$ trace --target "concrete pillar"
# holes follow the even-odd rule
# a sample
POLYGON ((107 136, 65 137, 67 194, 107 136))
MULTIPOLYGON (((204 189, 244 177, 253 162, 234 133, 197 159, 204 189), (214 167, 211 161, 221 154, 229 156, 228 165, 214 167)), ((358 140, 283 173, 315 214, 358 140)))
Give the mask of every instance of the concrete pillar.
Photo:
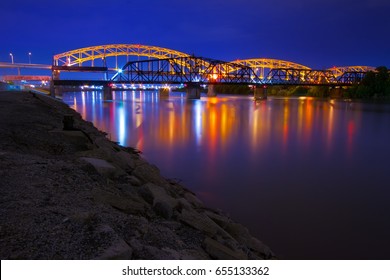
POLYGON ((103 100, 111 100, 113 99, 112 88, 108 85, 104 85, 103 88, 103 100))
POLYGON ((162 98, 168 98, 170 93, 170 88, 166 87, 168 88, 160 88, 159 91, 159 97, 162 98))
POLYGON ((186 98, 189 99, 200 99, 201 91, 200 85, 198 84, 188 84, 186 90, 186 98))
POLYGON ((207 96, 210 97, 216 97, 217 95, 217 94, 215 90, 215 85, 210 84, 208 87, 208 89, 207 96))
POLYGON ((257 100, 262 100, 267 99, 267 86, 256 86, 254 89, 254 99, 257 100))
POLYGON ((343 92, 344 92, 343 88, 339 86, 335 87, 332 87, 329 92, 329 96, 332 98, 341 98, 343 96, 343 92))
POLYGON ((55 86, 54 89, 54 94, 55 96, 53 97, 62 97, 63 93, 63 89, 62 86, 55 86))
POLYGON ((50 96, 55 97, 61 95, 62 97, 62 91, 57 87, 59 86, 54 86, 54 80, 59 80, 60 78, 60 71, 56 70, 52 70, 52 77, 50 83, 50 96))
POLYGON ((51 97, 55 97, 55 88, 53 80, 51 80, 50 83, 50 95, 51 97))

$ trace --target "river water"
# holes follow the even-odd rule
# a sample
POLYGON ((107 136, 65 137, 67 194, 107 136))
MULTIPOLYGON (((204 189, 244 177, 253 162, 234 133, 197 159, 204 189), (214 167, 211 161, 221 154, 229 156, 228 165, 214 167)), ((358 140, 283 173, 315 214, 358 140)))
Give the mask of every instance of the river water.
POLYGON ((159 167, 163 176, 176 179, 193 191, 209 206, 221 209, 237 221, 247 226, 251 232, 265 243, 282 259, 390 259, 390 105, 301 98, 270 98, 266 101, 254 102, 251 97, 221 95, 215 98, 203 97, 199 100, 186 100, 184 94, 174 93, 168 98, 160 99, 157 92, 116 91, 113 101, 102 101, 102 92, 81 92, 64 94, 63 100, 101 130, 108 132, 111 139, 123 145, 135 147, 143 152, 145 159, 159 167))

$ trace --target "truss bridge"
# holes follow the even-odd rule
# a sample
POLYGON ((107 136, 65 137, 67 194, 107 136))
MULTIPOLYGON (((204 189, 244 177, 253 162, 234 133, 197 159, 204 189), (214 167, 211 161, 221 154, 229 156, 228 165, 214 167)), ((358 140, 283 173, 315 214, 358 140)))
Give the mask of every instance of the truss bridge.
MULTIPOLYGON (((10 63, 0 62, 0 68, 16 68, 20 77, 11 77, 16 80, 34 76, 19 73, 26 70, 35 69, 51 69, 51 92, 55 96, 55 88, 59 89, 64 86, 79 86, 85 84, 103 86, 108 94, 112 84, 157 84, 161 85, 178 84, 184 84, 190 87, 188 91, 196 94, 186 94, 190 97, 198 98, 200 85, 208 85, 210 96, 215 95, 212 88, 217 84, 234 84, 251 85, 255 88, 255 92, 272 85, 337 86, 350 86, 360 82, 368 71, 375 71, 375 67, 365 66, 350 66, 334 67, 323 70, 316 70, 298 63, 278 59, 264 58, 255 58, 233 61, 229 62, 190 55, 183 52, 156 46, 151 46, 136 44, 112 44, 81 48, 54 55, 52 65, 24 63, 10 63), (85 73, 101 72, 99 79, 72 79, 60 77, 60 73, 71 71, 81 72, 85 73)), ((161 88, 162 92, 167 90, 161 88)))

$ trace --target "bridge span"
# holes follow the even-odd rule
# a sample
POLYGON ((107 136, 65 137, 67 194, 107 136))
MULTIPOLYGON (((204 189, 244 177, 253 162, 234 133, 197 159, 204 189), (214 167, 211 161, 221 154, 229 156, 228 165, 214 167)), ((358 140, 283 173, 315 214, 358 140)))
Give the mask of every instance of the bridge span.
POLYGON ((367 71, 375 71, 375 67, 365 66, 352 66, 334 67, 323 70, 317 70, 301 64, 284 60, 264 58, 254 58, 227 62, 190 55, 180 51, 154 46, 135 44, 112 44, 108 45, 94 46, 72 50, 53 56, 53 65, 18 63, 0 63, 0 68, 17 68, 20 76, 20 69, 26 68, 51 70, 52 88, 67 85, 82 84, 88 82, 103 85, 108 90, 110 84, 115 83, 184 84, 196 86, 200 84, 207 84, 212 89, 214 84, 246 84, 261 88, 273 85, 349 85, 360 82, 367 71), (100 71, 105 72, 105 79, 97 81, 85 80, 60 80, 60 73, 64 71, 100 71))

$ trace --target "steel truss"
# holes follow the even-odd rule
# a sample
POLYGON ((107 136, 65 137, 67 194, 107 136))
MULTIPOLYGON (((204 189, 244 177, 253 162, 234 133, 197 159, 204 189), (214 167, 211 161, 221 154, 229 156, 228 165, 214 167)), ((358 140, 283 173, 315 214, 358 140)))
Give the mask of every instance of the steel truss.
POLYGON ((59 54, 53 56, 53 64, 58 66, 63 65, 69 65, 67 66, 77 65, 81 66, 84 62, 88 61, 92 61, 92 66, 94 66, 94 60, 104 59, 108 57, 127 56, 127 57, 132 56, 155 58, 161 59, 166 58, 176 57, 189 56, 188 54, 181 52, 165 48, 155 46, 151 46, 136 44, 113 44, 109 45, 94 46, 78 49, 73 50, 59 54))
POLYGON ((186 84, 190 83, 207 84, 261 84, 262 82, 255 73, 252 68, 234 63, 200 57, 188 56, 183 57, 151 60, 135 61, 127 62, 124 67, 111 79, 114 82, 158 84, 186 84))
POLYGON ((354 71, 344 72, 338 76, 331 70, 293 69, 279 68, 281 69, 271 69, 267 77, 265 82, 269 84, 276 85, 349 85, 359 83, 365 76, 366 72, 358 71, 354 71))

